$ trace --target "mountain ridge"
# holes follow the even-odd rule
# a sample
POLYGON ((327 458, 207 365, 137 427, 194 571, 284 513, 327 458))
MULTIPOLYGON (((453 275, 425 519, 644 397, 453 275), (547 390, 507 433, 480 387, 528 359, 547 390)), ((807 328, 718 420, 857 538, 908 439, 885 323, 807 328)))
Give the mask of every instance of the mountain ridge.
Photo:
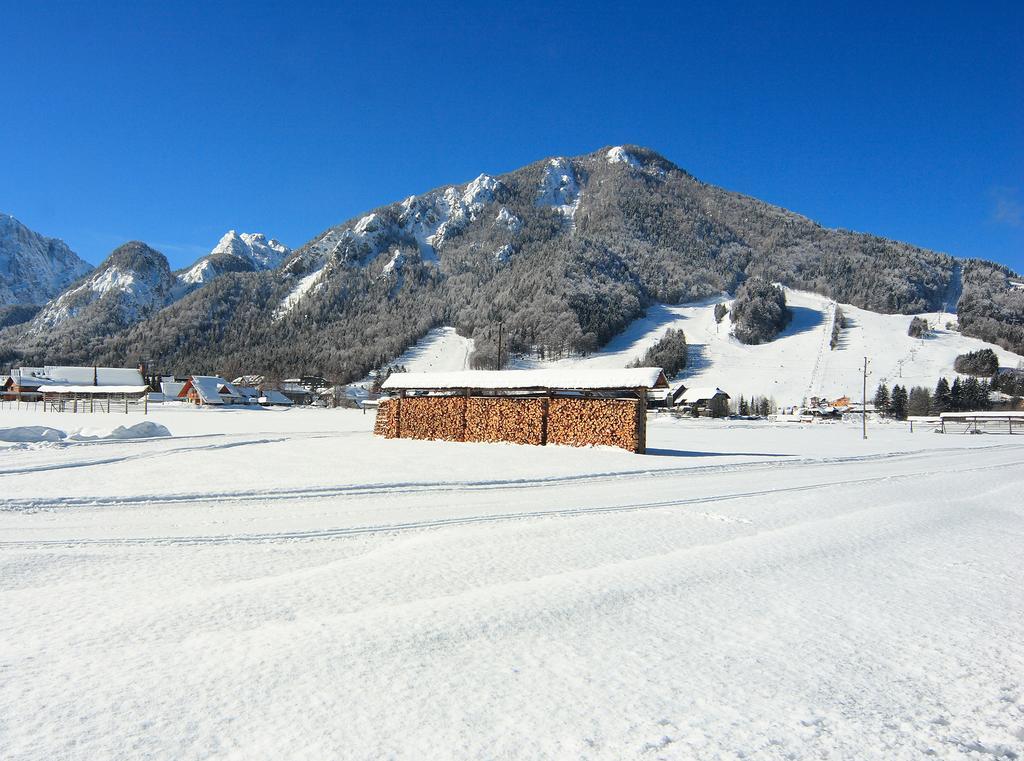
MULTIPOLYGON (((1024 306, 1009 284, 1010 269, 980 260, 966 260, 865 233, 825 228, 805 216, 702 182, 649 148, 613 145, 578 157, 548 157, 507 173, 439 187, 372 210, 328 228, 286 256, 276 270, 228 272, 134 325, 94 338, 93 347, 105 361, 128 361, 144 354, 169 367, 219 368, 229 373, 259 371, 271 376, 303 369, 350 379, 396 356, 432 328, 450 324, 475 343, 478 366, 494 365, 499 320, 510 350, 552 356, 594 351, 653 302, 680 303, 735 289, 746 277, 757 276, 882 313, 937 311, 963 278, 964 329, 1009 347, 1024 345, 1020 319, 1024 306)), ((5 331, 3 338, 21 356, 83 357, 75 342, 53 335, 47 348, 5 331)))
POLYGON ((0 307, 17 306, 40 306, 58 295, 73 282, 93 268, 71 250, 64 241, 42 235, 30 229, 10 214, 0 212, 0 307))

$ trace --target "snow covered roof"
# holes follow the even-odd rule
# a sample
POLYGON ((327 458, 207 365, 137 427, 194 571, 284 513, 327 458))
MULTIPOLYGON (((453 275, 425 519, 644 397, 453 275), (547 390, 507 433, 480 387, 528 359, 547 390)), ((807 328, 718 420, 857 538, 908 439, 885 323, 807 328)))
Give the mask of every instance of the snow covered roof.
POLYGON ((11 368, 10 375, 16 385, 23 386, 37 386, 46 381, 40 377, 45 375, 45 369, 41 367, 22 367, 18 368, 11 368))
POLYGON ((718 395, 723 395, 727 397, 730 396, 717 387, 697 387, 686 389, 680 399, 683 404, 691 404, 700 401, 711 399, 718 395))
POLYGON ((263 395, 259 400, 259 404, 284 405, 291 405, 293 404, 292 400, 279 391, 275 390, 266 390, 263 395))
POLYGON ((45 366, 44 371, 47 380, 54 384, 59 384, 83 386, 135 386, 146 385, 141 372, 134 368, 128 368, 60 366, 45 366))
POLYGON ((232 384, 238 393, 243 397, 248 399, 253 398, 258 398, 260 394, 259 390, 251 386, 237 385, 232 384))
POLYGON ((974 412, 944 412, 940 414, 940 419, 962 419, 985 418, 994 418, 1019 420, 1024 421, 1024 411, 978 411, 974 412))
POLYGON ((667 382, 660 367, 646 368, 612 369, 551 369, 533 370, 430 372, 424 373, 393 373, 381 386, 385 389, 551 389, 586 390, 667 387, 667 382))
POLYGON ((160 383, 161 392, 169 399, 177 398, 185 385, 184 381, 165 380, 160 383))
POLYGON ((12 368, 11 375, 19 385, 37 385, 44 386, 51 391, 55 391, 59 387, 95 388, 103 387, 107 393, 136 393, 136 391, 123 391, 122 388, 132 388, 145 387, 146 383, 138 369, 127 368, 59 366, 12 368))
POLYGON ((235 387, 219 376, 191 376, 185 386, 195 389, 203 403, 210 404, 222 404, 225 397, 233 399, 243 399, 235 387))
POLYGON ((40 393, 63 393, 86 394, 141 394, 146 392, 149 388, 146 384, 136 385, 81 385, 59 384, 44 384, 39 387, 40 393))

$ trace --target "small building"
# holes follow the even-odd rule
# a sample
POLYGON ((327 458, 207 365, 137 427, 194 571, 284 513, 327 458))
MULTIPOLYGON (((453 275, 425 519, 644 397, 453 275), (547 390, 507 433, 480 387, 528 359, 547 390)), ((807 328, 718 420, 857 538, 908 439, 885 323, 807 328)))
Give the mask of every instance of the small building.
POLYGON ((258 402, 261 406, 293 406, 292 400, 278 390, 270 389, 264 389, 261 396, 259 397, 258 402))
POLYGON ((244 403, 244 398, 231 383, 218 376, 198 376, 192 375, 184 384, 178 395, 179 399, 185 399, 198 406, 224 406, 244 403))
POLYGON ((392 373, 381 387, 394 397, 380 400, 374 432, 388 438, 438 439, 464 442, 507 442, 536 445, 559 444, 574 446, 602 445, 619 447, 642 454, 646 449, 646 414, 648 390, 669 387, 660 367, 601 370, 468 371, 441 373, 392 373))
POLYGON ((178 399, 187 379, 178 379, 172 376, 165 376, 160 379, 160 390, 166 400, 173 400, 178 399))
POLYGON ((243 403, 248 404, 257 404, 260 397, 261 393, 258 389, 252 386, 238 385, 234 383, 231 384, 242 397, 243 403))
POLYGON ((87 402, 89 409, 95 409, 96 402, 104 402, 109 410, 111 400, 126 403, 140 400, 150 391, 139 370, 132 368, 117 368, 94 366, 47 366, 40 368, 18 368, 12 371, 5 397, 9 394, 23 400, 41 400, 64 410, 69 401, 77 411, 80 402, 87 402))
POLYGON ((305 405, 311 404, 323 399, 325 394, 331 395, 333 384, 321 376, 304 375, 298 377, 285 379, 280 385, 280 391, 292 400, 294 404, 305 405))
POLYGON ((688 389, 684 389, 679 396, 677 403, 684 411, 688 411, 695 416, 709 416, 716 414, 727 413, 730 396, 722 390, 716 387, 695 387, 688 389))
POLYGON ((22 367, 20 368, 12 368, 3 385, 0 389, 0 397, 7 401, 39 401, 43 396, 38 390, 45 381, 45 368, 39 367, 22 367))
POLYGON ((241 375, 230 382, 237 387, 244 386, 259 388, 264 385, 265 381, 264 376, 255 374, 241 375))

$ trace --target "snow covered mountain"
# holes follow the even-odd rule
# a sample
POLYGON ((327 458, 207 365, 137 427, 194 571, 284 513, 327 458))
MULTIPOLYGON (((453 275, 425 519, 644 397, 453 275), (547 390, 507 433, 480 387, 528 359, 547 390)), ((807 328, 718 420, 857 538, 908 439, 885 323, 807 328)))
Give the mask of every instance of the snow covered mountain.
POLYGON ((238 233, 234 230, 229 230, 209 253, 177 276, 186 291, 194 289, 224 274, 231 272, 250 272, 277 269, 291 252, 289 248, 275 239, 268 240, 263 233, 238 233))
POLYGON ((272 243, 230 234, 208 258, 181 274, 164 308, 128 325, 117 319, 102 337, 100 354, 75 331, 56 343, 53 335, 0 332, 0 355, 31 361, 125 362, 143 353, 169 370, 200 365, 232 375, 316 373, 350 381, 399 356, 433 329, 448 325, 473 346, 471 363, 493 367, 500 321, 506 351, 552 359, 592 355, 657 304, 689 304, 734 290, 751 276, 883 315, 956 311, 961 332, 1024 353, 1024 290, 1012 286, 1023 279, 1003 266, 979 260, 965 260, 872 235, 822 227, 806 217, 700 181, 655 152, 639 146, 609 146, 584 156, 547 158, 503 175, 482 174, 468 183, 441 187, 368 212, 328 229, 291 253, 272 243), (286 257, 278 269, 268 269, 278 257, 286 257))
POLYGON ((28 344, 46 344, 53 357, 75 356, 75 352, 92 351, 109 338, 144 321, 161 310, 229 273, 261 272, 278 267, 291 251, 287 246, 260 233, 238 233, 233 230, 226 233, 210 253, 185 270, 173 274, 164 255, 141 242, 133 241, 118 248, 97 268, 44 305, 30 321, 16 330, 20 331, 18 340, 28 344))
POLYGON ((28 305, 39 305, 44 304, 90 270, 91 266, 80 258, 61 240, 46 237, 31 230, 9 214, 0 213, 0 307, 17 304, 28 305))
POLYGON ((80 338, 101 337, 114 330, 135 324, 168 304, 172 297, 177 280, 171 272, 166 257, 159 252, 138 241, 132 241, 119 247, 98 267, 85 278, 48 303, 34 318, 28 328, 29 335, 47 336, 73 323, 80 338))

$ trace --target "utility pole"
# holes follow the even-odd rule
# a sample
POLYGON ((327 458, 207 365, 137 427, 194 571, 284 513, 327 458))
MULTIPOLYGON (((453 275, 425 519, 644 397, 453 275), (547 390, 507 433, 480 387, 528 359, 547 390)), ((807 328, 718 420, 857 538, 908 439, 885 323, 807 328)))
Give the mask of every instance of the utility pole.
POLYGON ((503 322, 499 321, 499 325, 497 353, 497 369, 502 369, 502 354, 503 332, 503 322))
POLYGON ((867 400, 867 373, 868 359, 865 355, 864 359, 863 372, 863 386, 862 409, 862 435, 864 440, 867 440, 866 420, 867 408, 866 410, 867 400))

